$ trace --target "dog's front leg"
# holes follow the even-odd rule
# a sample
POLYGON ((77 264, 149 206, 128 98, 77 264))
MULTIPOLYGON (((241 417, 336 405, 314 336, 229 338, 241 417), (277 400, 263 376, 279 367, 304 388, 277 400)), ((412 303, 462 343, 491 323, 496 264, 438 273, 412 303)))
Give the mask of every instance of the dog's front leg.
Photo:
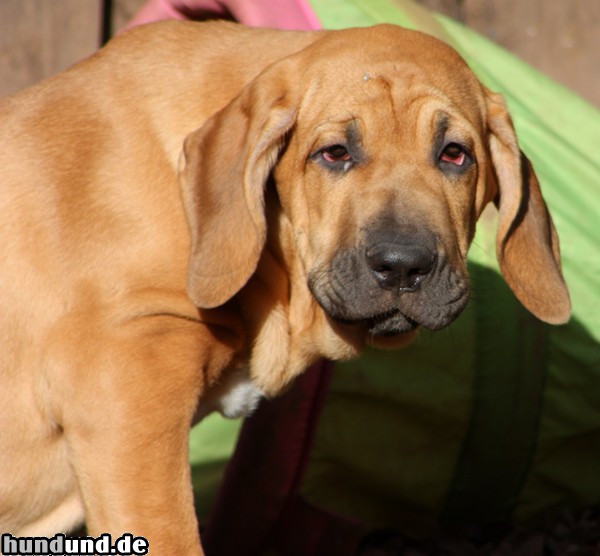
POLYGON ((70 365, 70 377, 63 386, 62 425, 85 509, 88 534, 95 537, 108 532, 114 540, 125 533, 147 538, 151 555, 197 556, 202 554, 194 509, 188 460, 188 435, 198 397, 203 391, 206 373, 215 372, 214 365, 225 365, 227 358, 227 348, 218 346, 201 323, 169 316, 159 315, 139 320, 119 328, 90 336, 71 361, 78 361, 78 365, 70 365))

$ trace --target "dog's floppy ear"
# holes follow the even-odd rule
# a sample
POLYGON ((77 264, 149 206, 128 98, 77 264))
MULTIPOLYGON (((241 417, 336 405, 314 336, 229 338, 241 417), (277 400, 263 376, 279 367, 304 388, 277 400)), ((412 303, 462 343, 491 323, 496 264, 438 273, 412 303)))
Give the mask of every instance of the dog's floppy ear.
POLYGON ((287 133, 295 122, 297 104, 291 92, 285 64, 283 68, 269 67, 224 108, 207 120, 205 124, 186 138, 180 178, 184 205, 191 233, 191 250, 188 275, 188 293, 198 307, 208 308, 220 306, 234 296, 245 284, 255 270, 266 240, 266 223, 264 201, 265 185, 276 162, 287 133))
POLYGON ((489 146, 497 187, 495 202, 499 211, 499 224, 497 238, 497 255, 503 276, 517 297, 526 308, 541 320, 555 325, 568 322, 571 308, 568 290, 562 275, 558 237, 542 195, 538 181, 531 164, 519 148, 511 119, 501 95, 488 92, 487 104, 488 108, 489 146))

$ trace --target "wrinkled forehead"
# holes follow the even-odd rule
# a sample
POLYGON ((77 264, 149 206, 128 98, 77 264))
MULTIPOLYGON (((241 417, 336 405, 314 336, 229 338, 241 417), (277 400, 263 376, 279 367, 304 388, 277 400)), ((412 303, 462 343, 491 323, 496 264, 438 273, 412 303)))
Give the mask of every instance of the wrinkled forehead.
POLYGON ((442 42, 427 35, 393 26, 378 26, 373 28, 355 29, 330 34, 313 45, 314 54, 303 78, 306 84, 305 113, 312 112, 309 119, 323 121, 337 113, 343 119, 343 113, 375 112, 399 122, 419 105, 431 104, 431 109, 441 111, 469 121, 473 127, 480 129, 485 112, 485 104, 482 86, 465 62, 455 50, 442 42))

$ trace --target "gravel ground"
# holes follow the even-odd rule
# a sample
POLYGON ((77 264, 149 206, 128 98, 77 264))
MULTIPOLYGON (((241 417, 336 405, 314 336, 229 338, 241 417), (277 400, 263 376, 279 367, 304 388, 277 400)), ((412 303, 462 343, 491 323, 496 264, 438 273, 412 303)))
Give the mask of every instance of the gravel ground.
POLYGON ((474 527, 441 534, 436 540, 417 542, 408 540, 391 531, 381 531, 371 536, 364 544, 357 556, 600 556, 600 506, 577 512, 565 512, 536 526, 524 527, 483 529, 474 527))

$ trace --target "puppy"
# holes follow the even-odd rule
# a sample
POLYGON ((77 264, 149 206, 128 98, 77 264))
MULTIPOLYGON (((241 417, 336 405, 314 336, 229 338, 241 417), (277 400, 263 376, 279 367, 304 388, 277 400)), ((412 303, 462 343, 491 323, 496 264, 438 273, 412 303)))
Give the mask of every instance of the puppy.
POLYGON ((193 505, 188 462, 188 430, 193 421, 216 409, 231 417, 251 411, 261 396, 273 396, 318 358, 346 359, 357 355, 365 344, 398 348, 411 340, 421 326, 437 330, 452 322, 466 305, 469 293, 466 257, 478 217, 490 201, 499 209, 497 251, 502 273, 517 297, 537 317, 553 324, 567 321, 571 309, 561 273, 558 240, 531 165, 520 151, 503 99, 485 89, 456 52, 432 37, 390 25, 340 31, 301 32, 249 29, 234 24, 167 22, 129 31, 84 62, 0 104, 0 219, 0 408, 0 529, 18 537, 49 535, 86 523, 90 535, 129 533, 148 538, 151 554, 202 555, 193 505))

